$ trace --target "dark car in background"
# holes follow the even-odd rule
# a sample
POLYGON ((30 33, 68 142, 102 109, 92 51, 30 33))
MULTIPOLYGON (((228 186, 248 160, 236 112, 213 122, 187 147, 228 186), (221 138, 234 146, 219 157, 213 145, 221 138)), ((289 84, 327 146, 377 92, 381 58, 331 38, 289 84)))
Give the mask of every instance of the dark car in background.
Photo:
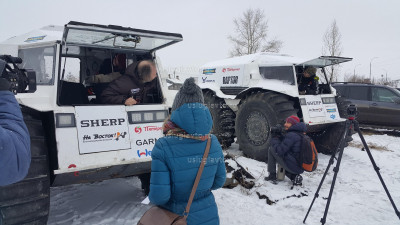
POLYGON ((393 129, 400 130, 400 91, 394 88, 382 85, 378 85, 361 83, 333 83, 332 85, 337 91, 340 96, 356 105, 359 113, 356 119, 362 125, 367 125, 373 127, 393 129))

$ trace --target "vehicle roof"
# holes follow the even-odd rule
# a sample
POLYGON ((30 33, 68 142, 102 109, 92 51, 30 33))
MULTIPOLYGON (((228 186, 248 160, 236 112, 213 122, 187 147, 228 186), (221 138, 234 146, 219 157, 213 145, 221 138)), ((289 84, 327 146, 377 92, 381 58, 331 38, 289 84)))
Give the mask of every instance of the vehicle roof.
POLYGON ((53 43, 62 40, 65 27, 76 27, 81 30, 83 26, 84 27, 95 30, 105 30, 127 32, 136 32, 149 34, 154 35, 162 35, 182 39, 182 35, 177 33, 171 33, 155 31, 148 30, 136 29, 128 27, 124 27, 115 25, 107 25, 91 24, 73 21, 71 21, 64 26, 49 25, 29 32, 21 35, 12 37, 0 43, 2 45, 29 45, 33 43, 53 43))
POLYGON ((322 56, 314 59, 308 60, 304 58, 295 57, 290 55, 284 54, 273 53, 263 52, 241 56, 229 58, 208 63, 203 65, 204 68, 215 67, 219 67, 239 65, 247 64, 255 62, 260 66, 285 66, 300 65, 307 66, 324 67, 332 64, 336 64, 352 60, 352 58, 347 58, 331 56, 322 56))
POLYGON ((12 37, 0 43, 0 44, 9 45, 28 45, 34 43, 38 43, 53 42, 60 41, 62 37, 64 28, 63 26, 48 25, 48 26, 43 27, 29 32, 21 35, 12 37))
POLYGON ((367 86, 382 87, 392 89, 397 89, 389 86, 377 84, 367 83, 350 82, 334 82, 330 84, 333 86, 367 86))

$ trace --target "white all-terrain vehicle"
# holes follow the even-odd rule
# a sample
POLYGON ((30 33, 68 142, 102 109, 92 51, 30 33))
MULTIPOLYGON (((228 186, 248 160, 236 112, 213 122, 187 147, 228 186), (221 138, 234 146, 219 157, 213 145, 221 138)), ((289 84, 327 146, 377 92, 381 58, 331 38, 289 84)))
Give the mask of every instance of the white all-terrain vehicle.
POLYGON ((312 60, 305 60, 286 55, 266 53, 259 53, 249 55, 231 58, 205 64, 201 69, 201 74, 198 79, 198 84, 203 90, 205 101, 209 107, 214 121, 213 132, 218 138, 223 147, 229 147, 234 141, 235 135, 241 150, 250 157, 264 162, 267 158, 267 150, 270 144, 271 136, 270 131, 273 126, 283 123, 284 119, 291 115, 297 115, 308 127, 308 133, 314 140, 319 151, 325 153, 331 153, 337 146, 344 128, 343 120, 338 112, 345 108, 345 104, 336 96, 336 90, 328 83, 319 82, 316 93, 312 95, 303 95, 298 92, 298 79, 302 74, 305 67, 310 66, 317 68, 326 78, 324 67, 350 61, 352 58, 332 57, 323 56, 312 60))
POLYGON ((15 96, 21 106, 25 122, 30 132, 32 157, 31 166, 27 177, 21 182, 0 188, 0 224, 46 224, 49 211, 49 194, 50 186, 56 186, 97 181, 106 179, 138 175, 142 181, 142 188, 148 191, 149 177, 151 166, 151 152, 156 140, 162 136, 162 123, 168 115, 172 99, 166 99, 169 91, 166 84, 162 84, 162 77, 166 77, 155 54, 157 50, 183 40, 181 34, 142 30, 110 25, 106 26, 76 22, 70 22, 63 27, 57 26, 48 26, 17 37, 13 37, 0 44, 0 53, 22 58, 23 62, 19 67, 33 69, 36 73, 37 90, 33 93, 19 93, 15 96), (143 59, 153 60, 157 66, 158 76, 155 86, 157 90, 146 97, 153 98, 153 103, 128 106, 99 104, 100 91, 114 78, 112 60, 117 55, 124 55, 117 60, 124 66, 143 59), (110 75, 98 75, 105 68, 109 68, 110 75))

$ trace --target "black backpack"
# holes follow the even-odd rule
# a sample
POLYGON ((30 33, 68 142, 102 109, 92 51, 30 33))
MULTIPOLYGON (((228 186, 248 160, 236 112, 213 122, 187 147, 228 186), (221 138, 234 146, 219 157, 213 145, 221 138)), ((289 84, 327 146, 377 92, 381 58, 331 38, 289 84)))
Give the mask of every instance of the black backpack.
POLYGON ((301 149, 298 160, 299 164, 305 171, 310 172, 314 171, 317 167, 318 163, 318 153, 313 140, 307 135, 302 133, 298 133, 301 137, 301 149))

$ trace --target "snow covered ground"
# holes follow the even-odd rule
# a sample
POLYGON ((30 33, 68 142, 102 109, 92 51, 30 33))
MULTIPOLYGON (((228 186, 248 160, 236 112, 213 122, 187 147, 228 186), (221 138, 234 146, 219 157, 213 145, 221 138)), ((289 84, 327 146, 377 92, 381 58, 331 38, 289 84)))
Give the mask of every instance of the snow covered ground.
MULTIPOLYGON (((227 151, 236 157, 237 162, 248 169, 255 178, 255 187, 249 190, 239 186, 232 189, 220 189, 214 192, 219 209, 220 221, 222 225, 247 224, 301 224, 313 198, 317 188, 328 164, 330 156, 319 154, 319 168, 314 173, 304 173, 303 187, 296 187, 291 190, 291 183, 287 178, 276 185, 267 182, 263 179, 267 174, 267 164, 243 157, 236 144, 227 151), (268 199, 270 204, 266 204, 268 199)), ((151 206, 140 204, 145 197, 140 190, 140 181, 135 177, 122 179, 116 179, 90 184, 73 185, 51 189, 51 203, 49 224, 136 224, 141 215, 151 206)), ((349 147, 345 148, 342 162, 330 206, 326 224, 400 224, 400 221, 393 209, 366 152, 361 150, 362 142, 356 133, 349 147)), ((371 151, 395 203, 400 209, 400 137, 372 134, 365 134, 364 136, 370 147, 371 151)), ((324 212, 325 206, 333 176, 332 166, 329 173, 309 215, 306 224, 319 224, 324 212)))

